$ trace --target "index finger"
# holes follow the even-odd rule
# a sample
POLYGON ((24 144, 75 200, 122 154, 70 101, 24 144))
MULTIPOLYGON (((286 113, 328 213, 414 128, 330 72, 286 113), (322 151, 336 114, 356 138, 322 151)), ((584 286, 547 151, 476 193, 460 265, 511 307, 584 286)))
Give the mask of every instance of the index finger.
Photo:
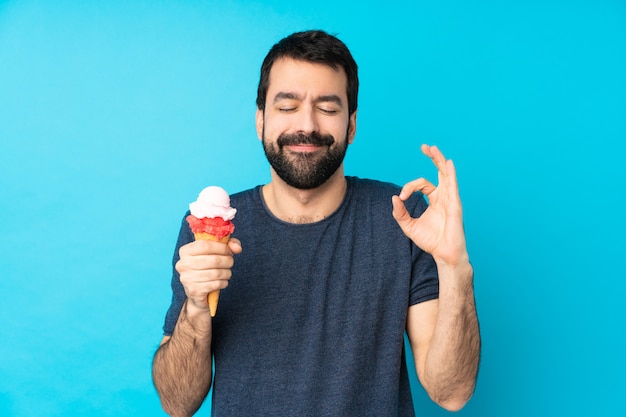
POLYGON ((419 178, 409 182, 404 185, 399 195, 400 199, 403 201, 407 200, 413 192, 419 191, 423 194, 429 196, 436 188, 433 184, 424 178, 419 178))

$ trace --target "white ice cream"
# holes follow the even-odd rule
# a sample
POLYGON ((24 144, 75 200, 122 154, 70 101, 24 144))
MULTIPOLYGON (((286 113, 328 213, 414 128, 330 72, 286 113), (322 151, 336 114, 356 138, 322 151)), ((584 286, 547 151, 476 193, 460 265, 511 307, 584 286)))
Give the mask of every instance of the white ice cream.
POLYGON ((216 186, 209 186, 202 190, 195 202, 190 203, 189 207, 192 215, 193 215, 197 218, 212 218, 219 217, 225 220, 232 220, 236 213, 236 209, 230 207, 230 199, 228 194, 223 188, 216 186))

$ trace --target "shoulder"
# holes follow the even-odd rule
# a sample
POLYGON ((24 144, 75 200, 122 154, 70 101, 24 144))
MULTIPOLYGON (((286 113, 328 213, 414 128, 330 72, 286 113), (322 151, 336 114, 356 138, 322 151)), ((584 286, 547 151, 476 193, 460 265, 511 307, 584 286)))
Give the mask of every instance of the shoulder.
POLYGON ((240 191, 235 193, 230 196, 231 204, 235 209, 239 206, 258 203, 260 200, 260 192, 262 185, 257 186, 246 190, 240 191))
POLYGON ((251 228, 258 227, 266 222, 267 215, 264 202, 262 198, 262 186, 260 185, 249 189, 234 193, 230 197, 230 205, 237 210, 233 223, 236 225, 234 235, 240 237, 241 233, 251 228))
POLYGON ((351 186, 358 190, 373 192, 400 192, 401 187, 396 184, 372 179, 362 178, 357 177, 353 176, 347 176, 346 179, 351 186))
POLYGON ((377 203, 389 203, 392 196, 399 194, 401 188, 394 184, 370 179, 366 179, 355 177, 346 177, 348 184, 348 188, 351 195, 354 200, 360 203, 376 204, 377 203))
MULTIPOLYGON (((387 208, 391 203, 391 197, 400 193, 402 187, 393 183, 370 179, 366 179, 355 177, 346 177, 348 183, 352 190, 355 201, 360 203, 375 204, 382 204, 387 208)), ((408 211, 412 213, 423 211, 426 207, 426 202, 422 193, 416 191, 405 203, 408 211)))

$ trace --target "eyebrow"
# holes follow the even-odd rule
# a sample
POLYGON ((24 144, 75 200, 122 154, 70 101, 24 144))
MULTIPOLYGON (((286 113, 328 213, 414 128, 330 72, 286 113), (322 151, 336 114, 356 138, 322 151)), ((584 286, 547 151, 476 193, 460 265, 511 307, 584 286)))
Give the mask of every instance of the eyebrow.
MULTIPOLYGON (((275 103, 281 100, 301 100, 301 96, 295 93, 289 92, 279 92, 274 96, 273 102, 275 103)), ((341 99, 338 95, 331 94, 329 95, 323 95, 318 97, 314 100, 316 103, 325 102, 330 102, 335 103, 343 107, 343 103, 341 99)))
POLYGON ((317 102, 330 102, 335 103, 340 106, 344 105, 340 97, 336 95, 324 95, 319 97, 314 101, 317 102))
POLYGON ((294 93, 284 92, 278 92, 275 96, 273 100, 274 104, 275 103, 281 100, 299 100, 300 96, 294 93))

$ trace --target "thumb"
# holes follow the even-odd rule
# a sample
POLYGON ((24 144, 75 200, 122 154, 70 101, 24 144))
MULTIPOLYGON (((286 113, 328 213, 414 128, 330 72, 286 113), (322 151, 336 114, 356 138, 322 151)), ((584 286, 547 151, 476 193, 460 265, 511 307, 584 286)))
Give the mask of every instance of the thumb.
POLYGON ((238 240, 240 239, 232 238, 228 241, 228 245, 233 254, 238 254, 242 252, 242 247, 241 242, 238 240))
POLYGON ((393 208, 392 215, 399 225, 403 231, 407 228, 409 223, 412 219, 405 206, 403 201, 397 196, 392 196, 392 204, 393 208))

